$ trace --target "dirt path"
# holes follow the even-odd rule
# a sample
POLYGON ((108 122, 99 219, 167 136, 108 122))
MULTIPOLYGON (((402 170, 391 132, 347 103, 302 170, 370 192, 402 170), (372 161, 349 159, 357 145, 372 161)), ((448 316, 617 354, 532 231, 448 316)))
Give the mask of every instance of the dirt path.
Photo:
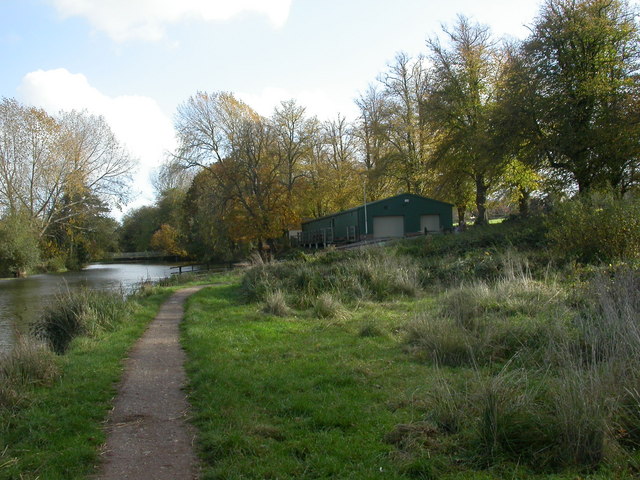
POLYGON ((130 479, 177 480, 191 480, 197 478, 198 462, 193 448, 194 432, 185 419, 189 406, 181 388, 186 384, 186 376, 183 366, 185 355, 179 344, 179 324, 183 317, 183 305, 186 298, 204 287, 193 287, 179 291, 167 300, 148 329, 131 351, 118 392, 114 407, 107 424, 107 440, 100 474, 95 477, 100 480, 130 479))

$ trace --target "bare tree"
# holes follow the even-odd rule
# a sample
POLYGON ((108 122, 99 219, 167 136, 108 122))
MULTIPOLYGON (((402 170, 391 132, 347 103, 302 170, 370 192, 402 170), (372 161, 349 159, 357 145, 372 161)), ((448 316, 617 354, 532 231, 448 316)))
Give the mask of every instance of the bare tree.
POLYGON ((104 119, 84 112, 61 113, 57 120, 40 109, 25 106, 12 99, 4 99, 0 106, 0 208, 5 215, 26 212, 38 226, 40 235, 45 235, 52 225, 68 223, 74 216, 79 215, 83 204, 97 200, 111 205, 117 205, 127 198, 129 178, 134 162, 117 140, 104 119))

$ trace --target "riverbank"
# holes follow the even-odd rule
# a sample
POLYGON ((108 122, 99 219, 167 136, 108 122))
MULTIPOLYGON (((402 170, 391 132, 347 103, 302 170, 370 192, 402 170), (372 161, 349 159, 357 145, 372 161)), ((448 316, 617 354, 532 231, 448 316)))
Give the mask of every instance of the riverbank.
POLYGON ((165 264, 158 265, 140 264, 92 264, 82 271, 53 274, 40 274, 25 278, 0 280, 0 354, 9 351, 17 336, 28 333, 31 325, 37 320, 44 306, 53 303, 57 297, 79 288, 88 287, 94 290, 119 291, 132 292, 141 282, 156 281, 171 275, 171 265, 165 264))
MULTIPOLYGON (((122 373, 122 361, 133 344, 145 330, 148 324, 156 315, 161 304, 179 287, 171 284, 179 280, 167 280, 168 286, 145 285, 128 301, 131 312, 128 321, 117 325, 114 329, 93 332, 90 336, 83 335, 73 339, 63 355, 52 357, 59 371, 53 378, 41 385, 25 382, 21 386, 20 396, 15 403, 0 407, 0 479, 5 480, 20 478, 73 479, 84 479, 93 473, 98 461, 98 452, 105 439, 104 423, 107 413, 111 409, 115 386, 122 373)), ((190 278, 181 280, 191 283, 206 283, 206 279, 196 280, 190 278)))

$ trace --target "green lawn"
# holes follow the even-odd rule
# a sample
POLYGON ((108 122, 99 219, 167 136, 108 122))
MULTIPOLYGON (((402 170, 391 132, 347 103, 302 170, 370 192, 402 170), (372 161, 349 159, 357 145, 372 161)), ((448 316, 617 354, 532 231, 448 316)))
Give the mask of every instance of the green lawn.
POLYGON ((183 328, 183 343, 189 355, 190 398, 194 408, 193 421, 199 430, 199 451, 204 464, 203 479, 309 479, 313 478, 360 479, 473 479, 540 478, 559 479, 614 478, 607 475, 536 475, 513 463, 505 463, 485 469, 475 466, 455 447, 456 436, 431 435, 425 419, 428 415, 427 396, 434 377, 462 378, 472 370, 459 368, 439 369, 416 360, 402 348, 403 327, 417 312, 432 309, 433 297, 380 303, 361 303, 340 319, 318 319, 305 311, 289 317, 276 317, 263 313, 260 304, 242 304, 236 282, 206 289, 190 298, 183 328))

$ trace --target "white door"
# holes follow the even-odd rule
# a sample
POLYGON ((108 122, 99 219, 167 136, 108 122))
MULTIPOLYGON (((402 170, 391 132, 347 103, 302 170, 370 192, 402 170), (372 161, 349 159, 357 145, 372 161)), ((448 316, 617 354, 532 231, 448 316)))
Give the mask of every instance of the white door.
POLYGON ((404 216, 378 216, 373 218, 373 234, 374 238, 404 237, 404 216))
POLYGON ((422 215, 420 220, 421 232, 424 233, 426 228, 427 232, 431 233, 436 232, 440 232, 441 228, 440 223, 440 215, 422 215))

